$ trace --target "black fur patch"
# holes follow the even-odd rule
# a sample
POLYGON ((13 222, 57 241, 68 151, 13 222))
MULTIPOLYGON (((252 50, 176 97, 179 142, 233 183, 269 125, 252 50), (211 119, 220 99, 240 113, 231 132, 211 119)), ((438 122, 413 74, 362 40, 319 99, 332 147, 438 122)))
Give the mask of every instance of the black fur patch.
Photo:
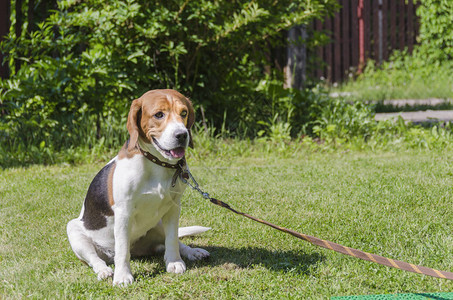
POLYGON ((89 187, 85 200, 85 208, 82 220, 86 229, 91 230, 97 230, 103 228, 107 225, 106 216, 113 216, 114 214, 109 202, 109 193, 108 189, 109 185, 109 175, 115 166, 115 162, 112 162, 104 167, 94 178, 89 187))

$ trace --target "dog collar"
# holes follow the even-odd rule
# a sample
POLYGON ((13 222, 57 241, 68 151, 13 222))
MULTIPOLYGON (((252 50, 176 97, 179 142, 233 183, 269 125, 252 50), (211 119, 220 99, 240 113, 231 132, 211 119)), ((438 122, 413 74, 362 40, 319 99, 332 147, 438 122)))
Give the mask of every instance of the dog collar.
POLYGON ((171 164, 163 162, 149 152, 145 151, 140 147, 139 148, 139 149, 142 154, 142 155, 152 162, 162 167, 173 169, 179 169, 184 167, 185 163, 185 159, 184 157, 181 159, 175 164, 171 164))
POLYGON ((182 177, 187 180, 189 177, 187 170, 185 167, 186 166, 186 162, 185 157, 181 159, 175 164, 171 164, 163 162, 149 152, 145 151, 139 146, 138 147, 143 156, 153 163, 154 163, 162 167, 171 169, 175 169, 176 171, 172 179, 172 187, 174 187, 176 183, 177 178, 181 176, 182 177))

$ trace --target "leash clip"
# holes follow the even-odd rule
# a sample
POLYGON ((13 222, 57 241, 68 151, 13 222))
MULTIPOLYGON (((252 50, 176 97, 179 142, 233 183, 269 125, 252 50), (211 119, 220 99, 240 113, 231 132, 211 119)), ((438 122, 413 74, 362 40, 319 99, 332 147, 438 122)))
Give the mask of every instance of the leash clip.
POLYGON ((189 170, 187 169, 185 172, 186 176, 187 174, 188 176, 187 180, 185 177, 181 176, 181 179, 184 184, 186 184, 194 190, 200 193, 204 199, 208 199, 209 200, 211 199, 210 195, 199 188, 199 185, 189 170))

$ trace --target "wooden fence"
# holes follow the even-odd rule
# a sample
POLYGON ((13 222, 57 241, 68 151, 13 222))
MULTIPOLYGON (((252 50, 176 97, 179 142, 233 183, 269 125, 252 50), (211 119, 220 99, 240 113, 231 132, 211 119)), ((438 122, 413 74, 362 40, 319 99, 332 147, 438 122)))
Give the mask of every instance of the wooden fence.
POLYGON ((368 59, 372 59, 378 62, 382 62, 388 58, 392 50, 407 48, 411 52, 416 41, 419 25, 415 14, 416 6, 413 0, 338 0, 342 7, 340 11, 333 17, 328 18, 324 21, 315 21, 312 26, 313 30, 327 32, 333 42, 318 49, 310 55, 315 55, 325 63, 319 64, 319 68, 315 69, 313 75, 318 78, 322 77, 331 82, 338 82, 342 81, 355 72, 360 72, 368 59))

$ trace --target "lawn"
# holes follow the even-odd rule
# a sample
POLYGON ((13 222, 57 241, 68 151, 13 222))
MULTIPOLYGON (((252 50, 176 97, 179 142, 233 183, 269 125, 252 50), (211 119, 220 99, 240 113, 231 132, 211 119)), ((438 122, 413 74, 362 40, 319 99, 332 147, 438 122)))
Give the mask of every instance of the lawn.
MULTIPOLYGON (((320 299, 335 296, 373 294, 453 291, 453 282, 406 272, 363 261, 320 248, 231 213, 202 199, 195 192, 188 190, 183 199, 181 225, 201 225, 213 228, 201 236, 184 239, 188 244, 206 249, 211 252, 211 259, 200 262, 188 263, 188 271, 180 276, 165 273, 162 256, 132 260, 132 268, 136 282, 127 288, 112 287, 111 280, 99 282, 91 269, 76 259, 69 246, 65 231, 66 222, 78 215, 89 183, 102 164, 76 166, 64 165, 8 169, 0 172, 0 298, 115 298, 140 299, 152 297, 219 299, 244 298, 309 298, 320 299)), ((302 150, 288 158, 278 154, 264 155, 251 153, 240 157, 208 157, 202 160, 193 155, 188 159, 193 173, 206 191, 237 209, 274 223, 347 246, 392 258, 447 271, 453 271, 453 189, 453 153, 409 151, 393 152, 350 152, 318 153, 302 150)))
POLYGON ((435 64, 428 64, 418 59, 408 59, 405 61, 399 60, 385 63, 381 66, 376 68, 372 65, 358 78, 346 82, 337 87, 333 88, 331 92, 352 94, 349 98, 367 101, 377 101, 395 99, 427 99, 431 98, 448 99, 453 99, 453 64, 451 61, 435 64))

